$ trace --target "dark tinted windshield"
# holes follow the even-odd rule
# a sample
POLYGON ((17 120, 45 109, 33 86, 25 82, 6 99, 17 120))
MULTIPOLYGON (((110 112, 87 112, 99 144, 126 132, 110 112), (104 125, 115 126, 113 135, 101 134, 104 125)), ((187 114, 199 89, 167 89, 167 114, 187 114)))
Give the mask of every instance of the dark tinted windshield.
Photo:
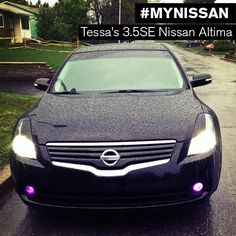
POLYGON ((175 62, 169 53, 165 51, 137 51, 109 51, 82 53, 74 54, 65 65, 53 86, 52 92, 61 92, 72 91, 76 92, 91 91, 106 91, 129 90, 151 90, 182 89, 185 85, 181 74, 175 62))

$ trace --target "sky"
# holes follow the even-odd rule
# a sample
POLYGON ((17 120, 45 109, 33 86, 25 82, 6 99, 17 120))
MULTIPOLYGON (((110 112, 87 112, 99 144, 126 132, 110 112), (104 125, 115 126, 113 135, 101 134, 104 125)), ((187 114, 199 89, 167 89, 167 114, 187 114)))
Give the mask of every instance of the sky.
MULTIPOLYGON (((236 0, 217 0, 216 3, 236 3, 236 0)), ((180 3, 184 1, 182 0, 162 0, 162 2, 171 3, 180 3)), ((41 0, 42 3, 46 3, 45 2, 49 3, 50 6, 54 5, 57 0, 41 0)), ((31 0, 33 4, 37 3, 37 0, 31 0)))

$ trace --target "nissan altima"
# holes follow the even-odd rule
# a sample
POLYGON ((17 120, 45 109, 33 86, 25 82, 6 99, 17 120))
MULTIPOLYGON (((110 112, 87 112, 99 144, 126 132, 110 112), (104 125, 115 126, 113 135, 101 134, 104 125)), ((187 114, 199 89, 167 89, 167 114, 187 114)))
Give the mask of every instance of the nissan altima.
POLYGON ((39 103, 19 119, 14 130, 11 155, 11 170, 16 190, 23 201, 30 206, 41 207, 91 209, 123 209, 155 207, 195 202, 209 198, 213 192, 217 189, 220 177, 222 152, 220 128, 216 114, 198 98, 192 88, 211 83, 213 78, 208 74, 195 74, 190 81, 174 54, 166 46, 159 44, 108 44, 77 49, 69 55, 56 73, 53 79, 40 78, 35 81, 34 86, 39 89, 46 91, 39 103))

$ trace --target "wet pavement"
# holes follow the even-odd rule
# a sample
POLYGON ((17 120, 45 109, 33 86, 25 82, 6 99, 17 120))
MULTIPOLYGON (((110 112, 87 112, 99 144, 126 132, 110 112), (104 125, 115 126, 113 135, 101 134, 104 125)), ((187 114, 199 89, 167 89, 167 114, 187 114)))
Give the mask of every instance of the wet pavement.
POLYGON ((172 209, 162 209, 151 211, 127 213, 127 212, 112 214, 80 214, 60 212, 48 213, 42 213, 31 210, 23 204, 12 189, 4 196, 0 197, 0 235, 110 235, 159 235, 178 236, 203 235, 216 236, 220 235, 227 236, 236 235, 236 118, 236 84, 234 81, 236 77, 236 64, 223 61, 217 58, 205 57, 171 46, 189 74, 203 72, 213 74, 213 83, 207 86, 198 88, 195 90, 201 99, 208 105, 215 110, 220 120, 223 142, 223 165, 220 185, 216 193, 214 193, 209 202, 192 207, 180 207, 172 209))
POLYGON ((0 92, 6 92, 23 94, 27 95, 40 96, 44 93, 43 92, 34 88, 34 81, 28 80, 19 80, 19 81, 8 79, 10 80, 0 80, 0 92))

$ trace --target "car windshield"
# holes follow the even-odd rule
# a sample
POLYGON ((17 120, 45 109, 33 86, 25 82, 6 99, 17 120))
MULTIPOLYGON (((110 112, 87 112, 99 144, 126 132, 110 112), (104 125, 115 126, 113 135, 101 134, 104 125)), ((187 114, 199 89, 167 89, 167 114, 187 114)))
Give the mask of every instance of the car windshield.
POLYGON ((139 51, 135 50, 131 51, 107 51, 79 53, 74 53, 64 66, 54 84, 51 91, 54 93, 76 93, 90 91, 127 91, 170 90, 183 89, 185 85, 183 78, 172 56, 166 51, 139 51))

